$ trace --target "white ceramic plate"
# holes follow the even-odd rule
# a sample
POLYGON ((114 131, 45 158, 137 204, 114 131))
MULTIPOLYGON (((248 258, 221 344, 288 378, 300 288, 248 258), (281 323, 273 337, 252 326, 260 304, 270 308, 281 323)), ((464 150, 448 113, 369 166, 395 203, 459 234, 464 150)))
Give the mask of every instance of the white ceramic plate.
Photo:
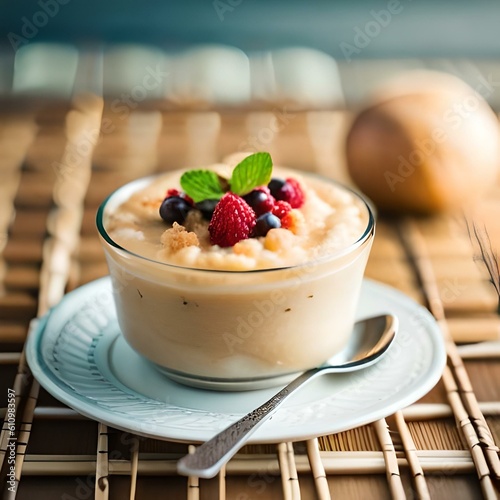
MULTIPOLYGON (((84 415, 120 429, 151 437, 192 442, 205 441, 252 409, 263 403, 280 388, 240 392, 217 392, 183 386, 168 379, 130 348, 121 335, 116 318, 109 278, 103 278, 69 293, 47 316, 33 322, 27 345, 27 360, 36 379, 53 396, 84 415)), ((313 381, 291 399, 253 435, 251 442, 272 442, 303 439, 338 432, 377 420, 413 403, 425 394, 438 382, 446 361, 445 349, 438 326, 428 311, 401 293, 381 284, 364 280, 357 318, 388 312, 398 315, 400 326, 398 337, 385 356, 376 365, 354 373, 325 375, 313 381)))

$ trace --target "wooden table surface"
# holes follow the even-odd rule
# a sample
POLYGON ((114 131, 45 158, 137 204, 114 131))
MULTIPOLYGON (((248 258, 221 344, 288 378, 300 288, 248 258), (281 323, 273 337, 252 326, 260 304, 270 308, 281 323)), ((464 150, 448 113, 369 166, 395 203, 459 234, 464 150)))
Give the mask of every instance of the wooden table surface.
MULTIPOLYGON (((6 422, 0 438, 1 490, 5 498, 32 499, 134 498, 201 499, 363 499, 412 498, 453 499, 498 498, 500 425, 500 325, 498 298, 485 267, 473 260, 476 250, 469 239, 465 220, 461 215, 427 219, 381 218, 366 275, 395 287, 429 308, 439 322, 447 346, 448 364, 439 384, 421 400, 386 419, 341 433, 301 442, 246 446, 228 465, 224 473, 209 481, 175 476, 175 460, 188 451, 188 445, 147 439, 114 429, 81 416, 50 396, 31 376, 22 351, 30 320, 55 305, 66 292, 108 273, 94 225, 95 209, 108 193, 128 180, 158 171, 213 162, 251 142, 272 153, 275 163, 315 171, 348 183, 342 145, 351 114, 345 111, 292 112, 285 107, 258 111, 230 109, 204 111, 137 109, 123 118, 94 96, 76 96, 70 105, 48 104, 28 106, 22 111, 13 109, 0 115, 0 416, 8 416, 9 388, 15 391, 17 446, 15 452, 16 494, 8 492, 9 440, 6 422)), ((500 248, 500 186, 494 186, 468 220, 487 228, 493 248, 500 248)))

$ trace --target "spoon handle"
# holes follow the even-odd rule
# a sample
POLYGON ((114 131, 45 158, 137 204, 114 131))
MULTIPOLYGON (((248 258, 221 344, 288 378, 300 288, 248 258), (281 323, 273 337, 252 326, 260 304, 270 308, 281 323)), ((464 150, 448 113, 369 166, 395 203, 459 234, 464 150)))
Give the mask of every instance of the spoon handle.
POLYGON ((240 449, 259 426, 272 416, 277 409, 294 391, 317 375, 322 370, 316 368, 307 371, 297 377, 265 403, 252 411, 208 441, 197 447, 194 453, 185 456, 178 461, 177 470, 179 474, 204 478, 210 478, 215 476, 226 462, 240 449))

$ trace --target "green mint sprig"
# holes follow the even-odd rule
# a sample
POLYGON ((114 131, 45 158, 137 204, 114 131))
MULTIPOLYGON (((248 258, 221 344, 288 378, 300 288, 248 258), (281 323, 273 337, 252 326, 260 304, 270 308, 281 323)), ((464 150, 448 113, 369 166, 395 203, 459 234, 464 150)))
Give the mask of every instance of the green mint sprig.
POLYGON ((255 153, 242 160, 234 169, 229 183, 231 191, 236 195, 243 196, 259 186, 267 185, 271 179, 272 169, 272 160, 269 153, 255 153))
POLYGON ((271 179, 272 171, 272 160, 269 153, 256 153, 247 157, 236 166, 228 183, 221 180, 216 173, 208 170, 193 170, 185 172, 181 177, 180 182, 181 186, 185 193, 197 203, 207 199, 220 199, 228 189, 236 195, 243 196, 251 191, 258 186, 267 185, 271 179))
POLYGON ((180 183, 182 188, 186 194, 192 198, 195 203, 197 203, 207 199, 220 199, 224 193, 219 178, 216 173, 208 170, 191 170, 186 172, 181 176, 180 183))

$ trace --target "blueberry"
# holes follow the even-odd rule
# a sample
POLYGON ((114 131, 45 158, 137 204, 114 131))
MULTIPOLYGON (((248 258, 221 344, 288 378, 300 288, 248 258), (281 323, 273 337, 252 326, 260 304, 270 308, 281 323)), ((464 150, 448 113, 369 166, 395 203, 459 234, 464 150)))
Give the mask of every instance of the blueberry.
POLYGON ((265 236, 268 232, 270 230, 274 228, 281 228, 281 222, 279 218, 271 213, 267 212, 257 218, 256 224, 254 228, 254 236, 265 236))
POLYGON ((164 220, 168 223, 172 224, 176 222, 180 224, 184 223, 186 217, 191 208, 192 208, 188 201, 183 198, 179 196, 170 196, 165 199, 162 203, 159 210, 160 216, 164 220))
POLYGON ((201 211, 203 218, 209 221, 211 220, 215 207, 219 201, 220 200, 214 199, 207 199, 195 204, 195 208, 196 208, 201 211))
POLYGON ((266 188, 253 189, 250 193, 243 196, 243 198, 250 206, 255 212, 257 216, 259 216, 266 212, 271 211, 274 205, 274 199, 266 188))
POLYGON ((273 197, 279 200, 283 199, 282 196, 283 190, 286 184, 286 181, 282 179, 278 178, 272 178, 268 185, 268 186, 273 197))

